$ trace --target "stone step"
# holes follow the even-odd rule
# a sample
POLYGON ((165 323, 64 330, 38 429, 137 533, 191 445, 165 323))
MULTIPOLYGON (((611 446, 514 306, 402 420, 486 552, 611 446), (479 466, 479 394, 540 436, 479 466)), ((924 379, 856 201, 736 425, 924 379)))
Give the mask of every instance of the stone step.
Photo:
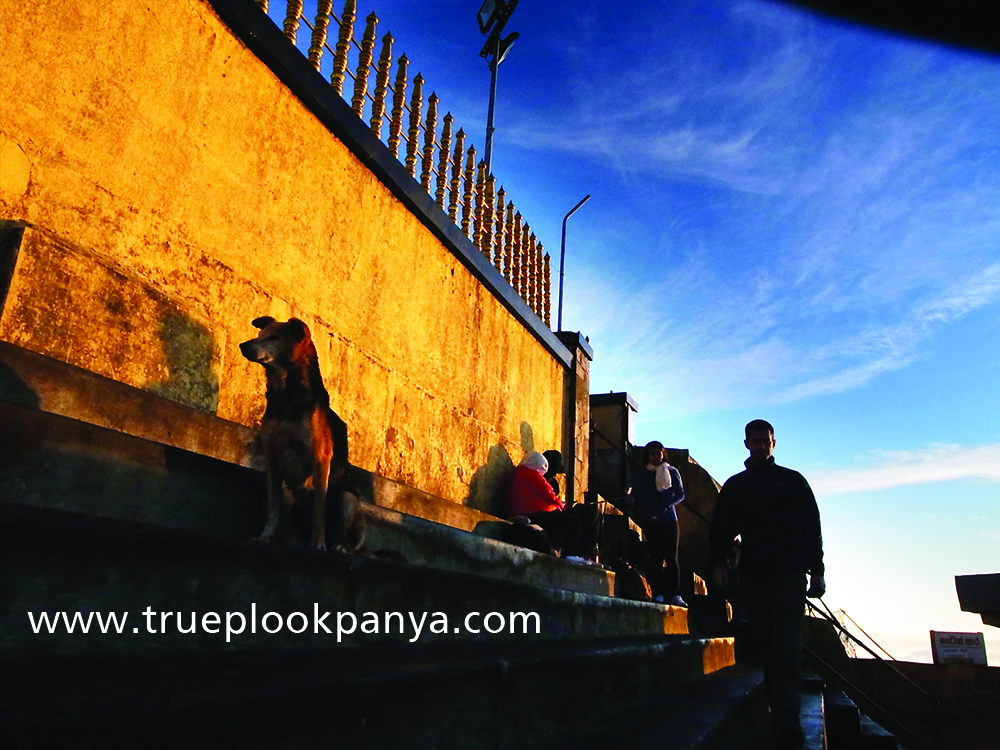
POLYGON ((895 737, 869 717, 861 712, 848 695, 841 690, 828 687, 823 693, 824 719, 828 750, 853 750, 857 748, 864 750, 880 750, 884 748, 890 750, 899 747, 895 737))
POLYGON ((706 750, 723 747, 753 749, 767 740, 767 711, 763 688, 763 677, 760 668, 736 665, 715 672, 700 680, 679 685, 653 684, 612 716, 596 716, 579 727, 565 747, 588 748, 612 747, 618 750, 637 750, 654 747, 681 750, 706 750))
POLYGON ((802 692, 802 707, 800 715, 802 728, 806 741, 803 750, 828 750, 825 730, 823 693, 825 684, 816 674, 807 670, 804 674, 802 692))
POLYGON ((686 633, 686 609, 543 587, 477 575, 249 541, 233 540, 119 519, 99 518, 65 511, 0 503, 0 546, 7 561, 0 569, 0 647, 27 654, 181 654, 235 651, 290 652, 306 649, 334 649, 341 644, 513 642, 607 639, 686 633), (42 625, 42 613, 53 619, 61 612, 79 625, 69 634, 64 625, 42 625), (105 619, 106 633, 101 633, 98 618, 112 612, 129 614, 117 627, 105 619), (93 614, 92 628, 84 635, 81 620, 93 614))
POLYGON ((411 564, 457 572, 470 573, 496 579, 611 597, 614 593, 615 574, 600 567, 569 561, 502 542, 485 535, 496 532, 497 526, 507 526, 507 521, 481 522, 473 533, 415 516, 365 503, 362 507, 368 522, 368 546, 373 549, 387 549, 401 552, 411 564))
POLYGON ((897 740, 893 734, 878 724, 872 719, 865 714, 861 714, 860 718, 861 736, 861 747, 865 750, 897 750, 899 746, 897 740))
POLYGON ((6 659, 0 662, 0 683, 10 697, 0 704, 0 719, 6 747, 172 748, 181 746, 261 748, 442 748, 483 749, 567 747, 574 730, 599 715, 610 721, 635 696, 672 686, 690 686, 692 692, 704 692, 700 684, 732 669, 732 645, 710 639, 674 636, 603 643, 551 643, 409 644, 328 650, 276 656, 254 653, 177 656, 167 658, 80 655, 60 658, 6 659))
MULTIPOLYGON (((0 498, 26 505, 54 507, 97 516, 126 519, 237 539, 250 539, 261 532, 266 511, 266 492, 262 469, 253 447, 255 433, 248 428, 0 341, 0 462, 0 498)), ((597 595, 614 594, 614 574, 603 569, 575 564, 493 540, 507 522, 356 468, 354 472, 369 523, 369 547, 395 549, 414 564, 597 595)))

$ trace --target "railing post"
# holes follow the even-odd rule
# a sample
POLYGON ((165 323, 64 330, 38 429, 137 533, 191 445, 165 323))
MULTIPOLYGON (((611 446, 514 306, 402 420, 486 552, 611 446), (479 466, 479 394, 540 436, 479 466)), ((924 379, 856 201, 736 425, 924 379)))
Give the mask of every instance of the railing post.
POLYGON ((353 31, 356 18, 356 0, 346 0, 341 16, 340 24, 331 75, 331 85, 338 95, 342 95, 343 85, 347 70, 350 47, 353 39, 353 31))
POLYGON ((407 86, 407 72, 409 60, 404 53, 399 59, 397 66, 397 72, 394 87, 393 108, 387 145, 394 158, 398 159, 399 147, 402 135, 402 124, 405 107, 405 101, 407 86))
POLYGON ((355 113, 359 118, 363 117, 365 99, 367 92, 368 77, 372 60, 378 17, 372 12, 366 19, 366 26, 362 40, 355 77, 355 83, 352 101, 352 106, 355 113))
POLYGON ((494 224, 494 250, 495 266, 499 272, 501 272, 509 283, 510 274, 509 263, 509 258, 505 256, 504 249, 504 232, 505 190, 502 186, 496 193, 496 206, 494 214, 495 219, 494 224))
POLYGON ((317 0, 316 13, 308 56, 309 60, 318 72, 321 67, 321 62, 332 12, 332 0, 317 0))
POLYGON ((425 81, 419 72, 413 82, 414 86, 411 99, 409 125, 407 136, 406 158, 405 164, 412 178, 416 176, 417 155, 419 147, 419 134, 423 100, 422 88, 425 81))
POLYGON ((474 243, 476 247, 486 258, 488 262, 490 258, 488 247, 485 240, 484 225, 486 177, 485 162, 480 160, 477 168, 475 206, 474 219, 474 243))
POLYGON ((462 170, 462 160, 464 153, 464 144, 466 136, 461 128, 455 137, 455 145, 452 160, 452 165, 451 178, 449 188, 449 201, 448 214, 452 221, 458 223, 458 206, 461 196, 460 189, 460 185, 462 170))
POLYGON ((463 233, 466 237, 470 237, 470 228, 473 217, 473 201, 475 173, 475 159, 476 151, 474 147, 469 147, 467 154, 467 160, 463 177, 464 181, 464 190, 463 195, 461 228, 463 233))
POLYGON ((506 208, 506 218, 504 232, 504 250, 507 261, 504 275, 507 282, 513 286, 515 278, 514 276, 515 272, 514 263, 516 262, 513 256, 513 237, 514 215, 514 206, 512 201, 508 201, 506 208))
POLYGON ((430 184, 433 167, 435 139, 435 131, 437 123, 437 110, 438 100, 436 93, 432 93, 428 100, 428 110, 424 128, 425 133, 421 169, 421 184, 425 192, 430 194, 431 190, 430 184))
MULTIPOLYGON (((482 243, 482 249, 484 253, 498 271, 501 271, 501 261, 494 249, 495 215, 496 198, 495 189, 495 177, 487 171, 485 193, 483 198, 482 243)), ((486 172, 485 161, 482 167, 486 172)))
POLYGON ((439 148, 440 149, 436 184, 436 201, 439 207, 444 211, 448 179, 448 171, 451 159, 451 150, 453 117, 449 111, 443 119, 443 128, 439 148))
POLYGON ((522 240, 523 240, 523 232, 522 225, 523 219, 519 211, 515 211, 513 222, 511 235, 512 251, 512 255, 514 259, 514 288, 516 293, 523 299, 525 299, 525 292, 526 270, 524 260, 522 240))
POLYGON ((389 89, 389 84, 392 56, 392 49, 394 40, 389 32, 382 37, 382 43, 376 75, 376 84, 371 108, 370 129, 377 138, 381 139, 381 131, 384 118, 387 93, 389 89))
POLYGON ((286 7, 286 13, 283 27, 283 31, 285 35, 294 46, 296 43, 297 32, 303 9, 303 4, 302 0, 288 0, 286 7))
MULTIPOLYGON (((551 329, 551 261, 549 253, 545 253, 544 258, 544 321, 545 325, 551 329)), ((539 243, 539 251, 542 252, 542 245, 539 243)))

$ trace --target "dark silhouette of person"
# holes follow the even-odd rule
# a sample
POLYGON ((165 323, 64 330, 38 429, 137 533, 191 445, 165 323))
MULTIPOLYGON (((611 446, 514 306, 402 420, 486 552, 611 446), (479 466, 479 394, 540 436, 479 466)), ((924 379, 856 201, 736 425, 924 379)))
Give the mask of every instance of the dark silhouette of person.
MULTIPOLYGON (((564 511, 577 518, 580 524, 577 542, 567 555, 582 558, 592 562, 596 561, 598 554, 598 545, 600 518, 600 512, 596 503, 572 503, 571 493, 567 490, 564 511)), ((549 464, 544 476, 556 495, 563 493, 557 475, 565 474, 562 452, 558 450, 552 449, 544 451, 543 455, 549 464)))
POLYGON ((739 584, 754 648, 764 663, 765 688, 771 713, 771 733, 776 748, 795 748, 805 744, 800 721, 802 665, 802 636, 806 596, 817 599, 825 593, 823 553, 819 509, 809 484, 799 472, 777 465, 772 455, 775 445, 773 426, 764 420, 754 420, 745 426, 745 445, 751 455, 745 462, 746 470, 729 478, 721 489, 713 516, 710 540, 714 585, 725 591, 729 584, 729 571, 726 564, 735 537, 740 535, 739 584))

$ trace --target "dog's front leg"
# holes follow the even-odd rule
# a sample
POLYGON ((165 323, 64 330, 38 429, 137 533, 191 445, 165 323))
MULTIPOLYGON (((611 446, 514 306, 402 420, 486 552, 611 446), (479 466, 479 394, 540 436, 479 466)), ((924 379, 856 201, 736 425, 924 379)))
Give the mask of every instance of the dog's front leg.
POLYGON ((325 535, 326 527, 326 514, 330 463, 329 459, 321 460, 317 461, 313 478, 314 493, 311 548, 326 551, 325 535))
POLYGON ((264 529, 256 540, 267 542, 273 541, 279 524, 280 511, 283 498, 282 481, 272 466, 272 462, 268 459, 266 467, 266 472, 268 499, 268 515, 264 529))

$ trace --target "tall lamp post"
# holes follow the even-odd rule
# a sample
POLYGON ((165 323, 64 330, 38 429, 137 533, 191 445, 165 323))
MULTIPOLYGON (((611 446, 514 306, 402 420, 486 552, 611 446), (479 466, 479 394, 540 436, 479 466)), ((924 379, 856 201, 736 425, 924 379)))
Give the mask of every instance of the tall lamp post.
POLYGON ((562 234, 560 258, 559 286, 558 299, 557 331, 562 331, 563 290, 564 269, 566 242, 566 227, 568 219, 574 214, 592 197, 588 194, 565 215, 562 224, 562 234))
POLYGON ((485 0, 479 11, 477 20, 481 33, 489 36, 480 53, 481 57, 488 59, 491 76, 484 160, 487 174, 491 173, 492 145, 494 129, 494 118, 497 81, 497 70, 500 64, 506 57, 512 45, 519 37, 519 33, 513 32, 501 40, 501 34, 517 5, 519 0, 485 0))

